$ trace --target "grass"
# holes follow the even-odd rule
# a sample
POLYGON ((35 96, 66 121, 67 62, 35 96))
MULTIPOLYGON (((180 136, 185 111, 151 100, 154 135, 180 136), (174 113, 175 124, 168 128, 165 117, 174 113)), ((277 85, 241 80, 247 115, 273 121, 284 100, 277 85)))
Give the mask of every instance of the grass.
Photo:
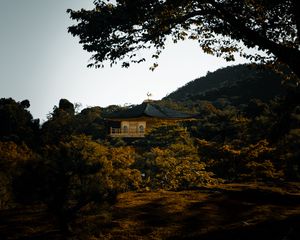
MULTIPOLYGON (((200 239, 221 240, 225 239, 238 240, 256 239, 289 240, 300 240, 300 185, 291 183, 280 186, 275 186, 263 184, 225 184, 220 186, 187 191, 172 192, 166 191, 144 192, 131 192, 120 194, 117 203, 112 208, 97 215, 91 215, 80 218, 73 227, 74 233, 74 239, 139 239, 143 240, 154 239, 200 239)), ((35 210, 27 208, 20 211, 13 210, 0 212, 0 239, 63 239, 55 225, 55 221, 42 208, 35 210)))

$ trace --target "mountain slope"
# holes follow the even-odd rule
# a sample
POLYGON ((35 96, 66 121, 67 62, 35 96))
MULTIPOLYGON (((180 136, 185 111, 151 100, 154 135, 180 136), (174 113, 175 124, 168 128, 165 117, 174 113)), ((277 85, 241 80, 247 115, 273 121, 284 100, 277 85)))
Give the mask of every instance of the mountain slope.
POLYGON ((266 101, 284 93, 284 89, 281 84, 282 78, 277 74, 271 70, 254 68, 247 65, 236 65, 220 69, 212 73, 208 73, 205 77, 198 78, 188 83, 167 96, 163 99, 169 99, 177 101, 196 100, 203 100, 214 101, 220 98, 226 98, 234 104, 239 104, 247 102, 252 98, 260 99, 266 101))

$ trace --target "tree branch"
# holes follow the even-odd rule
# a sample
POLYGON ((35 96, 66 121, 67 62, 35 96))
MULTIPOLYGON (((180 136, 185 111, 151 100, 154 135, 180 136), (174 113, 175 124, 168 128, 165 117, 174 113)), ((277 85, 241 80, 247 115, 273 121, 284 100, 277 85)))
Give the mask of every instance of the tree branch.
POLYGON ((247 27, 245 23, 244 24, 244 19, 236 18, 223 7, 215 5, 216 9, 220 12, 219 17, 226 22, 230 24, 234 32, 239 32, 241 35, 241 40, 248 39, 246 40, 251 40, 254 44, 272 52, 278 59, 288 64, 293 71, 300 77, 300 72, 298 64, 295 60, 300 58, 300 51, 293 47, 287 47, 276 43, 270 40, 266 37, 251 29, 247 27))
POLYGON ((295 17, 295 21, 297 30, 297 38, 299 44, 300 41, 300 11, 299 13, 300 9, 300 1, 298 0, 292 0, 292 5, 293 13, 295 17))

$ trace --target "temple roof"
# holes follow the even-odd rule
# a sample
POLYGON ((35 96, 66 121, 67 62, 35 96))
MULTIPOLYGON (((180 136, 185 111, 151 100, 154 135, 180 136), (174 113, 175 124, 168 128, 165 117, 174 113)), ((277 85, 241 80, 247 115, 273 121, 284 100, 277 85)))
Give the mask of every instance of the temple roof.
POLYGON ((193 116, 189 114, 174 110, 166 107, 160 106, 159 105, 154 103, 155 102, 143 102, 142 104, 134 106, 123 111, 115 112, 111 113, 106 116, 106 118, 125 119, 131 118, 150 117, 154 118, 167 119, 181 119, 192 118, 193 116))

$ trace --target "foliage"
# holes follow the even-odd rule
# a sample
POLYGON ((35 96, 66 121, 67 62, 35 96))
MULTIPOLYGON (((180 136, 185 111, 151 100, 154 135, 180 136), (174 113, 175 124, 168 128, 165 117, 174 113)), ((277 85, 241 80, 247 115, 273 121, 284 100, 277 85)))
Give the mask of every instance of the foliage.
POLYGON ((276 156, 276 149, 270 146, 267 140, 260 140, 254 144, 244 145, 245 146, 237 145, 239 141, 236 141, 235 145, 229 144, 222 145, 204 140, 197 140, 197 145, 199 149, 199 153, 208 166, 208 170, 213 171, 217 176, 230 181, 261 180, 277 180, 283 177, 283 173, 282 169, 283 165, 276 156))
POLYGON ((87 108, 83 109, 80 113, 75 116, 76 128, 76 130, 74 130, 76 134, 84 134, 92 137, 92 139, 105 139, 106 137, 106 127, 105 122, 102 117, 102 115, 103 109, 99 107, 90 107, 92 108, 87 108))
POLYGON ((285 136, 281 138, 279 143, 278 146, 280 150, 279 152, 278 150, 278 155, 280 155, 285 164, 284 169, 285 174, 287 179, 292 180, 299 180, 300 178, 300 165, 299 161, 300 155, 300 106, 296 107, 298 108, 295 108, 291 117, 290 125, 290 129, 289 131, 285 136))
POLYGON ((20 174, 20 169, 22 165, 32 161, 32 160, 36 158, 36 154, 35 154, 24 144, 17 145, 16 143, 10 141, 8 142, 0 142, 0 209, 6 208, 10 206, 15 204, 13 194, 12 187, 13 178, 19 174, 20 174))
POLYGON ((69 141, 60 143, 56 145, 46 145, 42 154, 42 158, 34 164, 25 165, 23 173, 15 181, 15 188, 19 201, 28 202, 36 201, 46 203, 49 209, 58 219, 61 227, 63 231, 67 231, 70 223, 82 207, 92 203, 100 203, 104 201, 111 201, 113 196, 108 190, 103 187, 101 176, 98 174, 102 167, 101 158, 106 149, 84 136, 72 136, 69 141))
POLYGON ((173 144, 175 144, 180 142, 184 144, 188 144, 192 141, 191 140, 188 133, 185 128, 176 123, 168 122, 170 123, 166 122, 153 127, 150 132, 146 134, 145 138, 142 139, 135 142, 136 145, 144 148, 149 149, 153 147, 167 147, 173 144))
POLYGON ((50 113, 48 117, 48 121, 45 122, 42 126, 41 133, 44 144, 53 144, 63 140, 74 133, 76 127, 75 116, 75 112, 73 104, 69 102, 69 101, 65 99, 61 99, 59 103, 59 107, 55 106, 53 109, 53 113, 50 113))
POLYGON ((254 144, 250 144, 249 146, 243 148, 242 151, 243 159, 246 165, 246 174, 240 176, 248 177, 253 180, 271 180, 278 179, 284 175, 281 169, 282 165, 278 160, 274 162, 275 156, 275 148, 271 147, 267 140, 264 139, 254 144))
POLYGON ((249 169, 250 173, 249 172, 248 176, 252 177, 250 178, 256 181, 266 180, 270 179, 271 180, 278 178, 278 174, 279 176, 281 175, 282 177, 282 173, 281 172, 277 173, 273 163, 269 160, 266 160, 262 162, 251 161, 246 164, 247 169, 249 169))
MULTIPOLYGON (((61 228, 65 233, 69 231, 70 223, 77 217, 81 215, 84 209, 99 209, 100 205, 106 203, 110 204, 114 203, 117 194, 124 191, 135 190, 140 187, 141 179, 141 175, 139 171, 130 167, 135 160, 135 153, 133 148, 129 147, 110 147, 99 143, 84 135, 71 135, 69 138, 54 144, 44 146, 39 156, 32 161, 22 162, 22 165, 18 164, 18 172, 14 171, 14 176, 6 181, 1 181, 1 185, 5 184, 10 194, 13 193, 17 201, 22 204, 35 203, 43 203, 47 205, 51 213, 56 216, 61 228)), ((2 144, 0 149, 6 152, 0 159, 7 159, 5 169, 13 170, 12 165, 8 166, 8 163, 15 163, 27 158, 26 151, 30 152, 28 148, 22 147, 12 144, 2 144)), ((7 180, 7 176, 1 173, 1 179, 7 180)))
MULTIPOLYGON (((71 114, 72 115, 74 115, 75 111, 74 105, 66 99, 60 99, 59 104, 59 105, 58 109, 62 110, 71 114)), ((56 108, 55 110, 57 110, 56 108)))
POLYGON ((17 102, 11 98, 6 99, 1 97, 0 102, 0 140, 7 141, 13 141, 17 143, 21 143, 24 142, 32 146, 35 144, 38 132, 39 124, 39 120, 34 120, 28 109, 30 105, 29 101, 25 100, 21 102, 17 102))
POLYGON ((34 153, 24 144, 19 144, 19 145, 11 141, 6 142, 2 141, 0 141, 0 168, 3 169, 10 167, 15 167, 20 163, 28 161, 33 158, 34 158, 34 153))
POLYGON ((192 136, 209 140, 216 141, 221 143, 225 143, 241 137, 245 138, 247 135, 249 120, 242 115, 241 115, 239 110, 233 106, 227 106, 222 109, 221 108, 217 108, 211 103, 207 102, 203 102, 198 106, 199 111, 199 115, 196 120, 186 125, 191 132, 192 136))
POLYGON ((174 101, 185 102, 189 100, 197 101, 198 100, 216 102, 217 99, 222 98, 228 99, 232 104, 236 105, 249 102, 249 99, 256 98, 265 101, 272 99, 275 95, 280 95, 284 93, 284 89, 281 82, 284 78, 272 70, 261 65, 247 64, 242 65, 237 65, 219 69, 214 72, 208 72, 205 76, 189 82, 164 98, 165 99, 171 99, 174 101), (264 91, 266 87, 269 91, 264 91))
POLYGON ((45 144, 54 144, 60 141, 67 140, 69 136, 73 134, 75 135, 82 134, 90 136, 94 139, 102 139, 106 138, 106 126, 104 121, 102 117, 102 111, 104 110, 99 107, 84 108, 81 112, 76 114, 75 111, 74 105, 65 99, 61 99, 59 103, 59 107, 55 106, 52 113, 49 114, 48 120, 42 126, 42 139, 45 144))
POLYGON ((205 164, 200 160, 196 149, 193 144, 193 142, 188 133, 185 129, 177 124, 168 124, 153 128, 145 138, 145 139, 138 142, 138 147, 143 142, 142 146, 147 149, 144 149, 134 166, 141 171, 143 175, 145 187, 152 189, 156 189, 157 188, 173 190, 177 189, 185 189, 197 186, 204 185, 217 182, 212 177, 213 174, 205 171, 205 164))
POLYGON ((145 171, 145 177, 147 180, 149 186, 154 189, 159 188, 170 190, 188 189, 192 187, 201 186, 216 182, 212 177, 212 173, 206 172, 205 169, 205 164, 202 162, 200 160, 196 153, 196 149, 191 146, 186 145, 182 144, 174 144, 165 149, 161 149, 157 147, 150 150, 152 151, 144 154, 145 160, 145 165, 143 170, 145 171))
MULTIPOLYGON (((104 61, 108 60, 113 64, 121 60, 124 67, 128 67, 132 61, 138 63, 145 60, 138 55, 135 51, 154 47, 157 51, 151 56, 156 59, 165 47, 165 43, 169 35, 175 43, 180 40, 191 39, 196 40, 205 53, 223 57, 228 61, 234 60, 235 53, 252 60, 261 62, 273 60, 278 60, 286 64, 299 76, 299 68, 293 59, 299 59, 299 32, 300 24, 298 12, 299 2, 295 0, 260 1, 256 0, 231 1, 207 0, 198 1, 192 0, 179 1, 175 0, 170 1, 150 0, 141 1, 137 0, 118 0, 115 4, 102 0, 94 1, 95 8, 91 10, 82 9, 78 11, 68 9, 71 19, 78 21, 77 25, 69 26, 69 32, 75 36, 79 36, 80 42, 85 50, 93 53, 92 59, 95 61, 88 66, 102 67, 104 61), (245 52, 238 42, 243 42, 246 47, 251 48, 258 47, 265 54, 253 54, 245 52)), ((153 67, 157 66, 156 62, 153 67)))
POLYGON ((107 183, 110 189, 120 192, 128 191, 132 190, 136 190, 140 188, 142 180, 141 174, 139 170, 132 168, 136 160, 136 156, 135 149, 131 147, 109 147, 109 153, 107 157, 107 161, 110 164, 106 166, 108 167, 103 169, 103 178, 107 178, 107 183))

